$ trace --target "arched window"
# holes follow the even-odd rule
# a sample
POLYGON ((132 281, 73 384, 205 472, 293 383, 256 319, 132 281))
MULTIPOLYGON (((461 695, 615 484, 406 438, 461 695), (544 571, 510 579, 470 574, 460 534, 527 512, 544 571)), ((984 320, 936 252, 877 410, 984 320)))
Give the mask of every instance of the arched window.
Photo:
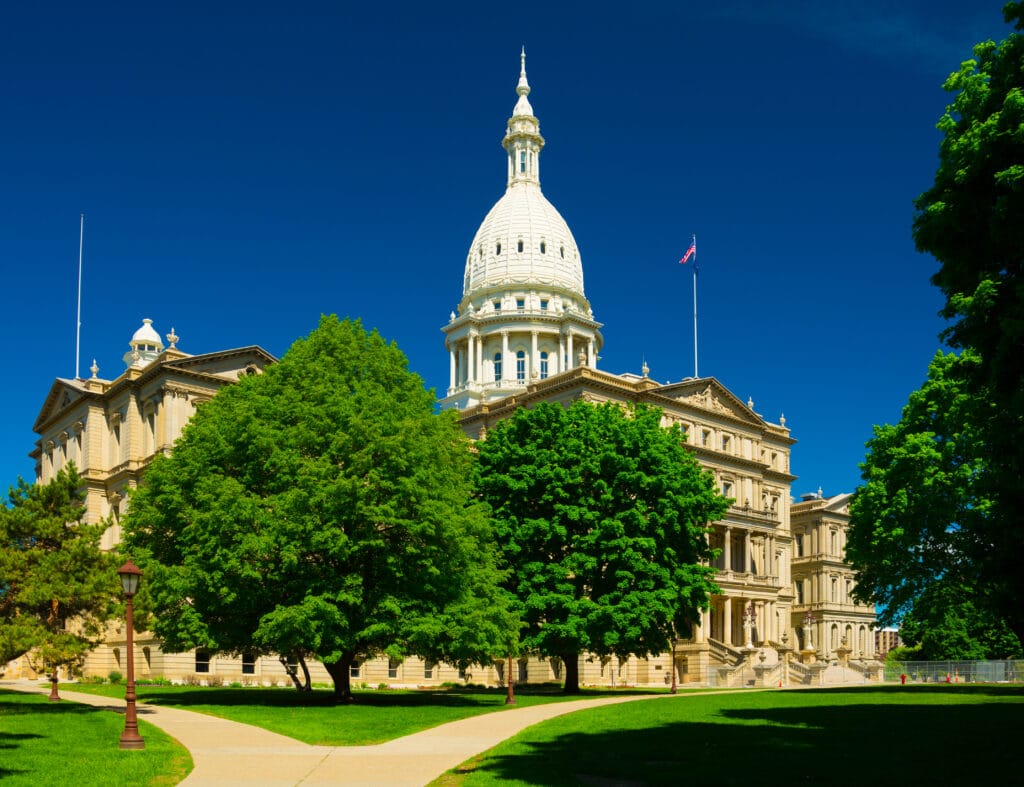
POLYGON ((502 247, 500 242, 496 243, 496 255, 500 255, 501 253, 501 249, 502 247))
POLYGON ((540 252, 543 256, 546 252, 546 243, 543 241, 541 241, 540 246, 540 252))
POLYGON ((494 354, 493 360, 494 372, 494 381, 499 382, 502 378, 502 353, 499 352, 494 354))
MULTIPOLYGON (((547 351, 542 351, 540 354, 540 379, 546 379, 549 374, 549 357, 547 351)), ((546 301, 542 301, 542 308, 546 308, 546 301)))
POLYGON ((526 380, 526 372, 525 351, 521 350, 516 353, 516 380, 521 382, 526 380))
POLYGON ((522 253, 524 249, 524 244, 522 240, 519 240, 517 244, 517 252, 522 253))
POLYGON ((520 172, 525 174, 526 170, 526 151, 520 151, 520 172))

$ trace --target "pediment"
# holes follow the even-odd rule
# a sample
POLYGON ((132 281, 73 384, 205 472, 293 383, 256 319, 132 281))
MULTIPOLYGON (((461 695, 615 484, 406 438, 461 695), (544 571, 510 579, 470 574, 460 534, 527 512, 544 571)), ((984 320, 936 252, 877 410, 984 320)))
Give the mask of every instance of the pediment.
POLYGON ((764 424, 764 420, 713 377, 689 380, 660 387, 653 392, 673 400, 682 406, 695 409, 760 426, 764 424))
POLYGON ((825 510, 833 513, 845 515, 849 515, 849 508, 852 496, 852 493, 844 493, 830 498, 825 506, 825 510))
POLYGON ((57 417, 63 412, 73 407, 88 395, 80 381, 61 378, 57 378, 52 385, 34 424, 34 431, 39 432, 42 425, 57 417))

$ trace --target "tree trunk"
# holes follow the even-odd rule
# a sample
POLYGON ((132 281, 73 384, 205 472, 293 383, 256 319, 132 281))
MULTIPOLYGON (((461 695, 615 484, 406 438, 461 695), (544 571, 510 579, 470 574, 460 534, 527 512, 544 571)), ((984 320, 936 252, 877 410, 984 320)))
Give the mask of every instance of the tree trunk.
POLYGON ((350 671, 354 658, 354 654, 344 653, 338 661, 331 663, 324 663, 325 668, 333 680, 335 701, 339 703, 352 703, 354 699, 351 690, 351 682, 350 671))
POLYGON ((578 694, 580 690, 579 687, 579 657, 575 652, 570 654, 563 654, 561 657, 565 667, 565 681, 563 691, 564 694, 578 694))
POLYGON ((308 692, 312 690, 311 683, 311 678, 308 666, 303 656, 299 656, 299 665, 303 673, 304 681, 303 685, 298 690, 308 692))

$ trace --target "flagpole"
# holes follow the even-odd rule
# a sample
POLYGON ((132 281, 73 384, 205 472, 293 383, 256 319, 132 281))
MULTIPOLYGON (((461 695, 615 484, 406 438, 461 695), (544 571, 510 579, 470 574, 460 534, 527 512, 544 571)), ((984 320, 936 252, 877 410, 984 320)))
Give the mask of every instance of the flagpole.
POLYGON ((80 238, 79 249, 78 272, 77 308, 76 325, 75 375, 75 380, 79 379, 80 338, 81 326, 81 298, 82 276, 82 258, 84 227, 84 212, 80 216, 80 238))
POLYGON ((695 233, 692 237, 692 242, 694 250, 693 271, 693 310, 694 332, 694 378, 699 377, 698 370, 698 349, 697 326, 697 269, 696 248, 695 233))

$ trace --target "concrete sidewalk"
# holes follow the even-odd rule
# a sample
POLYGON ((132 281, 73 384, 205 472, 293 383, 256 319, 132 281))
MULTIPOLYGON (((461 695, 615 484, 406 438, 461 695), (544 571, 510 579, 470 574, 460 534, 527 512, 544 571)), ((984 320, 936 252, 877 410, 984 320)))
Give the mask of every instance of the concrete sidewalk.
MULTIPOLYGON (((190 787, 205 785, 383 785, 421 787, 465 761, 538 722, 583 709, 638 700, 669 699, 671 695, 641 695, 562 702, 498 711, 449 723, 379 745, 346 747, 312 746, 260 728, 185 710, 138 703, 138 717, 161 728, 188 749, 194 762, 194 771, 180 784, 190 787)), ((124 701, 61 689, 62 698, 123 713, 124 701)), ((48 693, 49 687, 33 681, 5 681, 0 686, 15 690, 48 693)))

